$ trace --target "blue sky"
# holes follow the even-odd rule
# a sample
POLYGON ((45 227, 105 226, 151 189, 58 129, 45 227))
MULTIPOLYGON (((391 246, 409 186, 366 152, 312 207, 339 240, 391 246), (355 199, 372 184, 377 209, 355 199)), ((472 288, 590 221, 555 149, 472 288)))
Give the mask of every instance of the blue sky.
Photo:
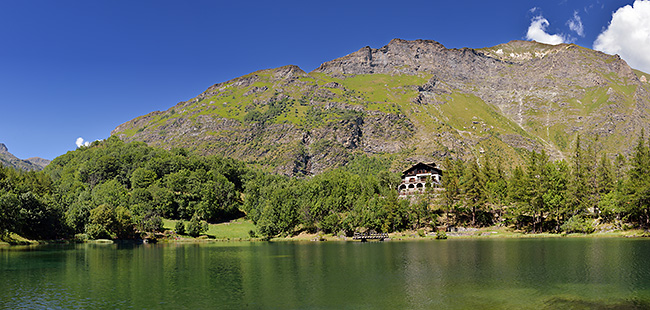
POLYGON ((316 4, 311 1, 254 1, 235 3, 231 1, 125 1, 48 1, 1 0, 0 5, 0 143, 5 143, 13 154, 21 158, 36 156, 52 159, 76 148, 75 141, 80 137, 87 141, 107 138, 116 126, 138 116, 157 110, 165 110, 179 102, 191 99, 211 85, 258 70, 294 64, 309 72, 324 62, 346 55, 365 46, 379 48, 394 38, 435 40, 450 48, 493 46, 513 40, 559 40, 593 48, 598 36, 602 36, 600 50, 615 50, 622 55, 635 47, 629 58, 644 66, 650 63, 645 57, 650 54, 650 24, 643 19, 648 1, 593 1, 571 0, 513 1, 325 1, 316 4), (640 29, 641 39, 621 40, 631 28, 640 29), (615 12, 621 21, 610 25, 615 12), (643 11, 638 22, 634 17, 643 11), (626 5, 631 9, 623 12, 626 5))

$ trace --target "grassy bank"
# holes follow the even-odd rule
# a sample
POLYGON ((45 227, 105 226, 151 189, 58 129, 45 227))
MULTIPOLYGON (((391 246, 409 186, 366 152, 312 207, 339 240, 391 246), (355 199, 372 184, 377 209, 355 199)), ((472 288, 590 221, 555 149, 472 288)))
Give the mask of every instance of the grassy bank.
MULTIPOLYGON (((447 239, 497 239, 520 238, 595 238, 612 237, 627 238, 650 237, 648 233, 641 229, 623 230, 613 230, 601 231, 588 234, 576 233, 569 234, 559 233, 530 233, 513 230, 512 228, 492 226, 494 227, 476 228, 472 228, 464 229, 458 232, 446 232, 447 239)), ((274 241, 351 241, 351 237, 340 236, 329 234, 316 233, 315 234, 302 233, 296 236, 271 239, 274 241)), ((408 231, 389 233, 390 240, 406 241, 425 240, 436 240, 436 232, 419 230, 410 230, 408 231)))
POLYGON ((4 236, 0 236, 0 246, 19 245, 32 245, 39 244, 40 242, 32 240, 27 239, 17 234, 13 233, 10 233, 4 236))
MULTIPOLYGON (((255 226, 251 221, 243 219, 239 219, 228 222, 216 224, 209 224, 208 230, 205 234, 209 239, 226 240, 250 240, 251 238, 249 231, 255 230, 255 226)), ((163 223, 165 230, 175 230, 176 220, 163 219, 163 223)), ((187 236, 180 236, 181 239, 194 238, 187 236)))
MULTIPOLYGON (((604 230, 589 234, 528 233, 514 230, 510 228, 493 226, 484 228, 468 228, 455 232, 446 232, 447 239, 495 239, 518 238, 561 238, 565 237, 574 238, 625 237, 629 238, 644 237, 650 237, 648 233, 641 229, 623 230, 604 230)), ((218 241, 260 241, 260 238, 251 238, 249 231, 255 231, 255 225, 250 221, 243 218, 224 223, 209 224, 207 233, 197 238, 184 235, 172 237, 165 241, 170 242, 195 242, 218 241)), ((294 236, 273 238, 272 241, 351 241, 352 237, 330 234, 303 232, 294 236)), ((419 240, 436 240, 436 232, 417 230, 408 231, 389 233, 390 240, 414 241, 419 240)), ((31 245, 65 241, 41 241, 29 240, 13 233, 0 238, 0 246, 21 245, 31 245)), ((175 220, 163 219, 164 230, 173 231, 177 221, 175 220)))

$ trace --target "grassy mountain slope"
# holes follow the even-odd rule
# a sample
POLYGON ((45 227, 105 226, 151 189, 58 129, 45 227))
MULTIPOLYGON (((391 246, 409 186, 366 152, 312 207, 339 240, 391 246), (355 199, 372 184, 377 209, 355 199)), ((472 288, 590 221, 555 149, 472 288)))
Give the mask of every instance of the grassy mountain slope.
POLYGON ((573 45, 562 44, 554 46, 525 41, 515 41, 484 49, 448 49, 434 41, 408 41, 396 39, 380 49, 365 47, 354 53, 325 63, 312 72, 306 73, 295 65, 259 71, 212 86, 198 96, 162 112, 153 112, 118 126, 112 133, 127 141, 136 140, 163 147, 183 146, 208 154, 217 153, 245 160, 265 170, 288 174, 317 174, 330 167, 344 164, 358 153, 395 158, 395 169, 399 169, 414 161, 440 161, 447 156, 467 158, 497 157, 508 163, 522 162, 522 150, 546 150, 555 158, 565 158, 577 134, 598 138, 598 146, 608 153, 627 152, 641 128, 649 129, 647 120, 650 115, 650 85, 644 81, 650 76, 632 69, 620 58, 573 45))

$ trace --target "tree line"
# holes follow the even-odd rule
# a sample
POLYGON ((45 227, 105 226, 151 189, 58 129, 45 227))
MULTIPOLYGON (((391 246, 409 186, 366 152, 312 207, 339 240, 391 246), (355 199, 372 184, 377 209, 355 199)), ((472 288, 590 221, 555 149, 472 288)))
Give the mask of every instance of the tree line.
POLYGON ((347 165, 310 177, 291 177, 264 173, 233 159, 216 156, 200 156, 183 149, 162 150, 139 142, 124 143, 115 136, 57 157, 41 172, 23 172, 0 166, 0 234, 14 232, 31 239, 57 239, 82 234, 90 238, 135 238, 137 232, 161 231, 163 218, 188 221, 175 229, 197 235, 205 231, 206 223, 217 223, 245 216, 258 227, 252 234, 260 237, 289 236, 303 231, 351 235, 359 231, 389 232, 425 229, 433 230, 451 226, 480 226, 503 225, 531 232, 593 232, 597 223, 611 223, 620 227, 650 227, 650 141, 646 141, 643 132, 630 156, 608 157, 597 150, 598 143, 577 138, 572 152, 566 160, 552 160, 543 152, 528 152, 525 165, 505 168, 502 162, 488 158, 466 161, 448 158, 443 161, 443 189, 429 187, 424 194, 400 197, 397 191, 401 176, 391 168, 396 161, 394 157, 356 155, 347 165))
POLYGON ((389 172, 389 165, 372 165, 376 158, 365 158, 358 166, 375 167, 364 171, 344 166, 310 178, 296 179, 274 176, 261 176, 253 178, 246 186, 243 208, 263 236, 289 235, 304 230, 308 231, 352 235, 355 231, 368 230, 383 232, 424 229, 444 229, 452 226, 479 227, 499 225, 534 233, 546 232, 559 233, 592 233, 598 224, 609 223, 619 229, 635 227, 650 228, 650 141, 645 141, 643 131, 635 148, 628 157, 618 154, 615 158, 599 152, 597 139, 585 141, 578 136, 572 151, 565 160, 553 160, 544 152, 525 152, 526 164, 505 168, 502 161, 486 158, 467 160, 446 158, 443 163, 443 191, 430 185, 424 194, 398 197, 396 189, 401 179, 398 174, 389 172))
POLYGON ((67 153, 56 158, 41 172, 21 172, 0 166, 0 233, 14 232, 31 239, 45 239, 68 238, 77 234, 86 234, 91 238, 134 238, 136 231, 162 231, 162 218, 190 221, 187 226, 193 227, 202 221, 218 222, 244 216, 240 209, 242 202, 241 194, 247 169, 244 164, 232 159, 215 156, 199 156, 182 149, 164 150, 150 147, 140 142, 124 143, 115 136, 102 141, 67 153))
POLYGON ((573 150, 568 159, 551 161, 545 152, 528 152, 525 165, 513 167, 507 174, 499 161, 495 164, 486 160, 469 162, 446 160, 445 190, 443 194, 441 206, 448 216, 447 223, 454 225, 488 226, 497 223, 532 232, 584 232, 593 232, 597 223, 612 223, 619 228, 632 227, 649 228, 650 224, 650 141, 646 142, 642 131, 641 136, 629 157, 619 154, 612 158, 597 151, 598 143, 595 139, 586 143, 578 135, 573 150))

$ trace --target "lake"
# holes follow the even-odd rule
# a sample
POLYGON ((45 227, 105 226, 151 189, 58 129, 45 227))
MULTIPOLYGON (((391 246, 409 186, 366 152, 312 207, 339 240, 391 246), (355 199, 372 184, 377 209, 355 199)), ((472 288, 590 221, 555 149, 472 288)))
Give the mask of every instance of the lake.
POLYGON ((132 244, 94 244, 0 247, 0 309, 36 308, 65 309, 77 308, 144 309, 452 309, 625 309, 650 307, 650 240, 614 238, 550 238, 546 239, 485 239, 369 242, 280 242, 268 243, 262 242, 136 245, 132 244))

